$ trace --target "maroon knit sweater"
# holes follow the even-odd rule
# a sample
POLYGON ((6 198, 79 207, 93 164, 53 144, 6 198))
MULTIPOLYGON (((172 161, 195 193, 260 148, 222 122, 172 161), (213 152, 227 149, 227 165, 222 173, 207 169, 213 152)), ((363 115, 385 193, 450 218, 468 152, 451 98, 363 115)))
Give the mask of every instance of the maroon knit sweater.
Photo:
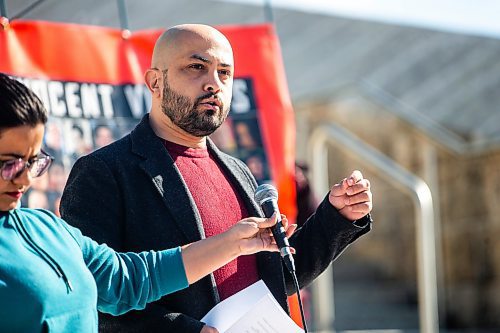
MULTIPOLYGON (((195 202, 201 217, 206 237, 210 237, 221 233, 227 230, 242 218, 248 217, 248 213, 244 203, 238 194, 235 188, 223 171, 206 149, 194 149, 166 141, 165 145, 179 170, 195 202)), ((258 280, 257 264, 255 255, 241 256, 214 272, 215 278, 221 301, 252 284, 258 280)))

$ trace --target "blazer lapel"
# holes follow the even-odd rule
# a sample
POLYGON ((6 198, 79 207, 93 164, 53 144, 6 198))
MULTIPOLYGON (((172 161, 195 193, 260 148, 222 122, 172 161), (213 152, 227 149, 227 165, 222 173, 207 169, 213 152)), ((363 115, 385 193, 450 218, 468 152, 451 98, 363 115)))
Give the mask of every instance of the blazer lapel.
POLYGON ((149 115, 146 115, 135 129, 131 132, 132 151, 145 159, 140 164, 140 166, 151 180, 151 183, 161 196, 166 207, 169 211, 173 220, 186 237, 188 243, 196 241, 206 237, 205 236, 200 215, 192 197, 178 169, 160 139, 155 134, 149 124, 149 115))

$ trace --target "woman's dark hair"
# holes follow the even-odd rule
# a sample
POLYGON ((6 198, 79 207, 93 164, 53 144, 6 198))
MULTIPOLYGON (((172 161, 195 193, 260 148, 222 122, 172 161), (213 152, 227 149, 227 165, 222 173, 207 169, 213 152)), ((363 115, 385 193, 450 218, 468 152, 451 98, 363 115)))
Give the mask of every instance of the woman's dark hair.
POLYGON ((33 91, 20 82, 0 72, 0 131, 4 129, 27 125, 35 127, 38 124, 46 124, 47 120, 47 112, 41 101, 33 91))

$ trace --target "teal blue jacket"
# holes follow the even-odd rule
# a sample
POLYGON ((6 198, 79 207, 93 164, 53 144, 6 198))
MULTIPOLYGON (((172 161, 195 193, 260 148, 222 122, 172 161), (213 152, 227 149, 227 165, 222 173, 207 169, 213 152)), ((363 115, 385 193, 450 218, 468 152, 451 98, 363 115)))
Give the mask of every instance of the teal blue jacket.
POLYGON ((48 211, 29 209, 15 209, 7 212, 0 212, 0 332, 14 333, 19 332, 97 332, 97 310, 118 315, 133 309, 143 309, 147 303, 157 300, 162 296, 187 287, 188 283, 182 260, 180 247, 158 252, 153 251, 137 253, 117 253, 104 244, 98 244, 48 211))

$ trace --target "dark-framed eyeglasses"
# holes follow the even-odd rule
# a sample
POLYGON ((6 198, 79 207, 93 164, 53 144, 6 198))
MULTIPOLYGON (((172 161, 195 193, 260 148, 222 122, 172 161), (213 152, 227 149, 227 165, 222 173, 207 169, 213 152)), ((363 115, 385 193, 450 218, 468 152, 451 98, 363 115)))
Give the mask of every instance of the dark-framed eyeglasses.
POLYGON ((3 180, 8 181, 12 180, 18 177, 27 169, 33 179, 44 174, 48 169, 52 162, 54 158, 46 153, 42 150, 40 154, 26 161, 21 158, 4 161, 0 161, 0 176, 3 180))

